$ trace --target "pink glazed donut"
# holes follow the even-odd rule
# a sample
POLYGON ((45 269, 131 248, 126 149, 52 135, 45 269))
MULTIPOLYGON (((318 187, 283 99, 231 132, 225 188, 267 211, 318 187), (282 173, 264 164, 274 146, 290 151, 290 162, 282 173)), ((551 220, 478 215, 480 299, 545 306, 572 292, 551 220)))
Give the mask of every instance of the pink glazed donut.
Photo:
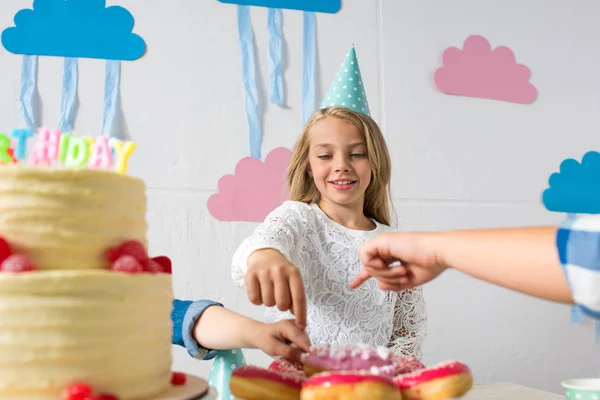
POLYGON ((379 375, 372 375, 365 372, 355 372, 337 371, 335 372, 325 372, 314 375, 305 382, 304 382, 301 393, 301 400, 362 400, 366 399, 373 400, 402 400, 400 391, 394 384, 391 378, 379 375))
POLYGON ((314 374, 326 371, 344 371, 367 372, 373 375, 379 375, 393 377, 399 374, 411 372, 424 367, 418 360, 398 356, 389 349, 381 347, 377 348, 365 345, 337 345, 322 344, 311 346, 310 351, 302 355, 302 360, 304 364, 304 373, 309 377, 314 374))
POLYGON ((467 365, 459 361, 447 361, 449 362, 440 363, 428 368, 422 369, 408 374, 400 375, 394 378, 394 382, 400 390, 404 400, 441 400, 460 396, 466 393, 472 388, 473 382, 473 378, 470 370, 467 365))
POLYGON ((230 380, 230 386, 231 394, 238 398, 248 400, 299 400, 301 388, 304 380, 295 375, 288 375, 263 368, 255 366, 243 366, 233 370, 230 380))
POLYGON ((296 376, 302 380, 306 380, 306 376, 303 369, 303 364, 300 362, 290 360, 283 358, 277 358, 269 365, 268 370, 269 370, 286 375, 296 376))

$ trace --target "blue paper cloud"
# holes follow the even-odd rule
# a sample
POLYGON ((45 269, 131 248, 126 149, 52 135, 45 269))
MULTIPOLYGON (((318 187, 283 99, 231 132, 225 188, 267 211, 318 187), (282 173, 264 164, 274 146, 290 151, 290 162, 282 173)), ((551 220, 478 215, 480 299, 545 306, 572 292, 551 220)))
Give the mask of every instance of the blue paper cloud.
POLYGON ((144 55, 145 43, 141 37, 133 33, 134 19, 129 11, 119 6, 106 7, 106 0, 34 0, 32 9, 21 9, 14 17, 15 26, 3 30, 1 38, 2 44, 9 51, 16 54, 116 60, 134 60, 144 55))
POLYGON ((341 0, 218 0, 224 3, 252 6, 260 6, 272 8, 277 8, 299 10, 306 11, 330 13, 337 13, 341 8, 341 0))
POLYGON ((560 172, 552 174, 549 179, 549 188, 543 192, 543 203, 546 208, 551 211, 570 213, 578 213, 595 214, 600 213, 600 153, 594 151, 590 151, 583 156, 581 163, 573 159, 567 159, 562 162, 560 166, 560 172))

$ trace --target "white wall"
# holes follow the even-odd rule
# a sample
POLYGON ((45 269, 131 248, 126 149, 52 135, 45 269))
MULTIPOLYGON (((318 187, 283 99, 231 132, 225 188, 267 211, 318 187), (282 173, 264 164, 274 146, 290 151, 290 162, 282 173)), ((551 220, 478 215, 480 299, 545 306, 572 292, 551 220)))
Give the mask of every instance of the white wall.
MULTIPOLYGON (((592 0, 542 0, 491 2, 473 0, 344 0, 342 10, 336 15, 318 14, 318 96, 325 92, 351 42, 355 43, 373 115, 384 129, 393 158, 393 194, 402 229, 423 230, 555 223, 563 216, 546 212, 539 200, 548 178, 566 157, 580 158, 586 151, 599 148, 600 64, 600 26, 597 22, 600 4, 592 0), (518 61, 531 68, 539 96, 533 105, 521 105, 443 95, 434 89, 431 79, 446 46, 459 46, 470 34, 482 34, 494 46, 505 45, 514 50, 518 61)), ((151 253, 169 253, 175 264, 174 288, 177 298, 213 298, 236 310, 259 318, 262 311, 248 303, 244 292, 235 288, 229 274, 229 263, 236 245, 255 228, 256 223, 220 222, 211 217, 206 208, 207 197, 216 192, 219 177, 232 172, 239 158, 249 155, 235 7, 212 0, 123 0, 107 2, 126 6, 136 18, 135 32, 143 36, 149 46, 146 56, 135 62, 122 64, 122 128, 138 145, 131 159, 129 173, 144 178, 148 186, 151 253)), ((460 358, 470 364, 478 381, 504 380, 558 392, 561 379, 599 375, 600 353, 592 323, 570 324, 568 308, 519 295, 448 272, 426 288, 430 327, 423 360, 428 364, 450 358, 460 358)), ((292 147, 301 125, 302 13, 284 11, 286 108, 266 104, 263 154, 278 146, 292 147)), ((103 61, 81 60, 77 132, 96 136, 101 126, 104 71, 103 61)), ((8 130, 19 123, 17 101, 21 58, 0 50, 1 130, 8 130)), ((40 59, 39 85, 45 125, 55 127, 59 116, 62 59, 40 59)), ((252 15, 261 72, 261 100, 267 101, 268 49, 266 9, 253 8, 252 15)), ((175 367, 206 376, 212 364, 189 359, 183 350, 175 348, 175 367)), ((9 26, 17 9, 31 7, 31 0, 13 0, 0 3, 0 27, 9 26)), ((264 364, 268 359, 254 350, 246 353, 248 362, 264 364)))

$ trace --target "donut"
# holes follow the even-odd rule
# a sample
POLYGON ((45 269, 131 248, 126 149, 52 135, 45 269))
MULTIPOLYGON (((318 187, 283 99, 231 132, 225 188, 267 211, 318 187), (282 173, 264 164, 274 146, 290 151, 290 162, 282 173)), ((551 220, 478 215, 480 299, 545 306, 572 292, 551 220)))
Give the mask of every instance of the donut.
POLYGON ((473 387, 473 378, 470 370, 467 365, 459 361, 448 361, 407 374, 397 376, 394 381, 400 390, 404 400, 441 400, 460 396, 468 392, 473 387))
POLYGON ((371 400, 402 400, 400 391, 391 378, 379 375, 373 375, 363 372, 356 372, 336 371, 334 372, 323 372, 314 375, 304 382, 301 393, 301 400, 371 400))
POLYGON ((300 362, 290 360, 283 358, 276 358, 267 368, 272 371, 286 375, 292 375, 297 377, 302 380, 306 380, 306 376, 303 369, 303 364, 300 362))
POLYGON ((232 395, 238 398, 248 400, 299 400, 303 380, 293 375, 288 375, 270 370, 261 367, 245 365, 234 370, 230 378, 230 390, 232 395))
POLYGON ((309 377, 314 374, 326 371, 366 371, 374 375, 381 375, 391 377, 401 374, 411 372, 424 367, 418 360, 401 357, 394 353, 389 349, 381 347, 376 348, 365 345, 340 345, 321 344, 311 346, 308 353, 302 354, 302 361, 304 364, 304 373, 309 377))

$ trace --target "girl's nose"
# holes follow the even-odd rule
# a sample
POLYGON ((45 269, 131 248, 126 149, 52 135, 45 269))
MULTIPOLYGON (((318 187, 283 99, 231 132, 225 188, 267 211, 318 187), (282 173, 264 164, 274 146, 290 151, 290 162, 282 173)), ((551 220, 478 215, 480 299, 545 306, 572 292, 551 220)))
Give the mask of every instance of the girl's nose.
POLYGON ((345 172, 349 171, 349 164, 347 159, 345 158, 341 158, 336 167, 336 171, 339 172, 345 172))

